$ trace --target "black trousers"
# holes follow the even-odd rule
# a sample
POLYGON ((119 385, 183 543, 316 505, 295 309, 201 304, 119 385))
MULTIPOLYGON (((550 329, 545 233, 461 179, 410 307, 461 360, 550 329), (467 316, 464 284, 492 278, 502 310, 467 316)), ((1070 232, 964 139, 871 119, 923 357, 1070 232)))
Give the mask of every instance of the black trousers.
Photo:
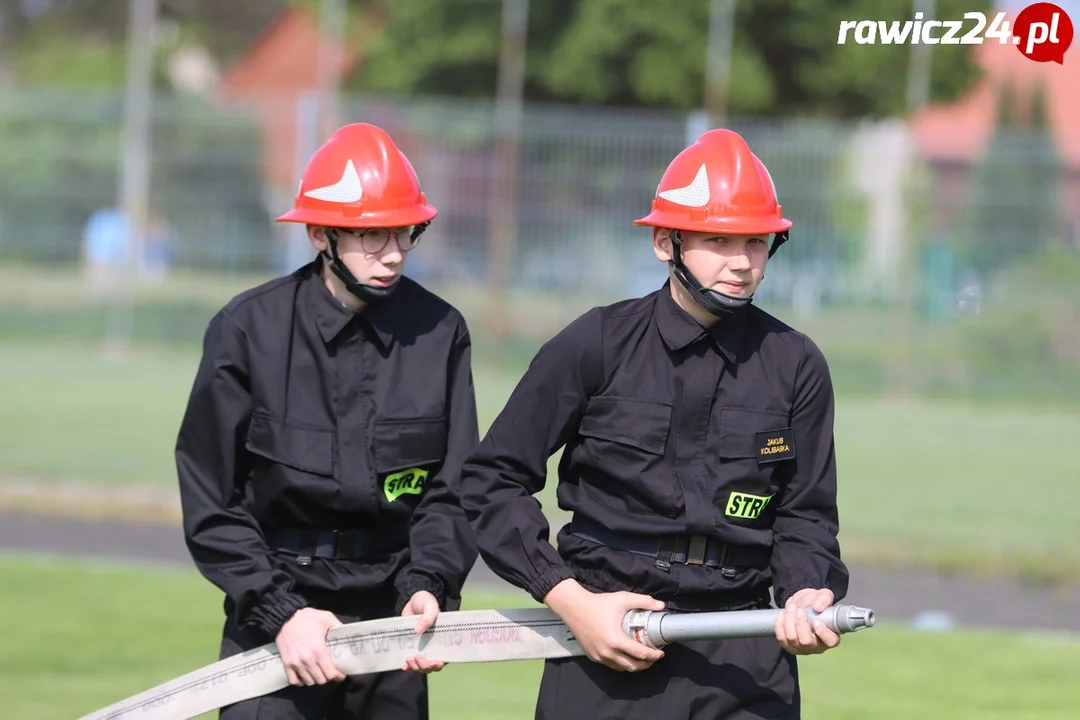
MULTIPOLYGON (((219 720, 423 720, 429 719, 427 675, 394 671, 385 673, 351 676, 340 682, 317 686, 290 686, 272 694, 240 702, 220 709, 219 720)), ((267 643, 266 637, 238 628, 231 618, 225 624, 219 660, 267 643)), ((361 619, 338 614, 344 624, 361 619)))
POLYGON ((791 720, 800 718, 800 698, 796 658, 782 649, 773 637, 677 643, 664 647, 665 657, 646 670, 633 673, 617 672, 583 657, 549 660, 545 664, 535 712, 535 720, 628 720, 660 718, 667 720, 757 720, 761 718, 791 720))

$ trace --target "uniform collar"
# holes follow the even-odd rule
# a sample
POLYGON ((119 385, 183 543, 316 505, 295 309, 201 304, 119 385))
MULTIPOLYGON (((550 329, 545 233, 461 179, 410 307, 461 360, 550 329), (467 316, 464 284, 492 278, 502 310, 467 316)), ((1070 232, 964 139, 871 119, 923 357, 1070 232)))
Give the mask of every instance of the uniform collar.
POLYGON ((395 314, 389 306, 394 298, 394 295, 379 303, 370 304, 360 313, 355 313, 342 305, 331 293, 326 286, 320 273, 323 261, 320 255, 309 267, 310 274, 305 283, 308 299, 313 307, 316 325, 325 343, 330 343, 352 322, 358 318, 369 325, 382 345, 388 348, 393 340, 395 327, 395 314))
POLYGON ((671 295, 670 279, 658 292, 656 308, 657 325, 661 336, 667 346, 674 351, 680 350, 706 337, 711 337, 719 351, 729 363, 735 363, 745 335, 747 308, 742 308, 729 317, 718 322, 706 329, 689 314, 679 306, 671 295))
MULTIPOLYGON (((366 320, 383 346, 388 349, 393 341, 401 311, 401 295, 406 288, 398 287, 394 294, 376 303, 371 304, 362 312, 362 319, 366 320)), ((405 277, 398 278, 398 283, 406 283, 405 277)))

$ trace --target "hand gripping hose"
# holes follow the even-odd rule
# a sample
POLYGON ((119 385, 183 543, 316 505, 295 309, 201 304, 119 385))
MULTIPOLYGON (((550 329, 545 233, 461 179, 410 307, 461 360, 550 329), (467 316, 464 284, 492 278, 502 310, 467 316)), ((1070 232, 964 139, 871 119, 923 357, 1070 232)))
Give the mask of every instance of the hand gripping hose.
MULTIPOLYGON (((347 624, 328 631, 327 646, 336 665, 348 676, 398 670, 408 656, 419 653, 430 659, 453 663, 470 663, 559 658, 586 654, 557 615, 545 607, 530 609, 485 610, 442 612, 432 627, 420 636, 415 633, 416 617, 396 617, 347 624)), ((187 720, 230 704, 269 694, 289 685, 274 643, 215 662, 85 716, 79 720, 187 720)), ((634 610, 626 614, 622 627, 629 636, 653 648, 685 640, 773 636, 773 621, 778 609, 698 613, 634 610)), ((846 633, 873 626, 874 611, 849 605, 834 605, 819 615, 808 609, 811 618, 817 617, 835 632, 846 633)))

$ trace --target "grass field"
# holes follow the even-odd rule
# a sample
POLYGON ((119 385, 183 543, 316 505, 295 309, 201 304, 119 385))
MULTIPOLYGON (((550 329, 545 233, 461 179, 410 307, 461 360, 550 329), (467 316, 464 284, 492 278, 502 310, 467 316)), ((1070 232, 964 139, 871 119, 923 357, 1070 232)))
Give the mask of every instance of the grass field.
MULTIPOLYGON (((1059 501, 1073 495, 1080 467, 1068 438, 1080 436, 1080 413, 1061 410, 965 405, 940 401, 884 401, 842 396, 839 400, 836 429, 841 486, 842 537, 852 557, 931 564, 954 570, 1009 569, 1044 580, 1067 575, 1080 576, 1080 545, 1073 542, 1080 512, 1075 503, 1059 501)), ((123 361, 108 360, 96 346, 39 344, 0 344, 0 477, 148 485, 170 488, 175 484, 172 447, 198 357, 191 352, 142 351, 123 361)), ((512 389, 518 374, 478 360, 474 371, 482 429, 487 427, 512 389)), ((558 518, 550 486, 541 497, 545 507, 558 518)))
MULTIPOLYGON (((216 590, 191 571, 122 567, 72 561, 0 556, 5 591, 0 594, 0 694, 4 717, 19 720, 69 720, 214 661, 220 624, 220 597, 216 590)), ((1080 687, 1073 680, 1073 671, 1080 663, 1080 639, 1072 637, 973 632, 934 634, 883 625, 846 638, 837 651, 802 660, 806 719, 979 718, 1073 718, 1080 703, 1080 687)), ((432 677, 432 720, 492 720, 530 717, 542 666, 540 660, 509 663, 451 666, 432 677)), ((466 608, 523 606, 532 603, 525 595, 473 595, 466 598, 466 608)))

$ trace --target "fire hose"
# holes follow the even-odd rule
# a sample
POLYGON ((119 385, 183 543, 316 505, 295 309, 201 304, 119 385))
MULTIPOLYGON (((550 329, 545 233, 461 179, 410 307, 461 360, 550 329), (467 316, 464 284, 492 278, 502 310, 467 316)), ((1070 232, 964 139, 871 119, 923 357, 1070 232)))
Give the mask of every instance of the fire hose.
MULTIPOLYGON (((547 608, 441 612, 433 626, 419 636, 415 631, 416 617, 396 617, 351 623, 329 630, 326 641, 332 660, 345 675, 354 675, 399 670, 407 657, 421 652, 426 658, 451 663, 473 663, 560 658, 586 654, 560 618, 547 608)), ((230 704, 272 693, 289 685, 275 645, 271 643, 205 666, 85 716, 79 720, 119 720, 138 717, 142 720, 187 720, 230 704)), ((634 610, 624 616, 623 629, 628 636, 654 649, 679 641, 773 636, 776 609, 692 613, 634 610)), ((819 614, 808 608, 810 618, 819 620, 836 633, 848 633, 874 626, 874 611, 851 605, 834 605, 819 614)))

